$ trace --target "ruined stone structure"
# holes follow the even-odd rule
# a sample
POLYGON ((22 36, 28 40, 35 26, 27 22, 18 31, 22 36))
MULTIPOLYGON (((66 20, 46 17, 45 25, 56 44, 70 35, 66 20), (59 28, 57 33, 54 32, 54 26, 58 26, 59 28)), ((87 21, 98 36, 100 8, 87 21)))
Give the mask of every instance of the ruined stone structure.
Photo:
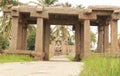
POLYGON ((108 49, 108 46, 109 42, 108 41, 109 35, 108 37, 109 31, 109 24, 111 28, 111 51, 112 54, 113 52, 113 55, 118 48, 117 29, 117 22, 120 17, 120 7, 106 6, 90 6, 86 9, 67 8, 51 7, 30 6, 29 6, 16 6, 6 10, 5 13, 9 12, 12 16, 12 35, 10 49, 9 49, 10 51, 21 50, 26 50, 26 47, 27 43, 26 38, 27 28, 28 24, 37 24, 36 34, 35 51, 36 53, 40 53, 42 55, 38 57, 37 56, 34 58, 44 60, 48 60, 49 56, 49 39, 50 29, 50 25, 54 24, 55 25, 73 25, 74 27, 76 39, 76 57, 75 55, 76 60, 80 60, 82 57, 86 57, 90 55, 91 54, 90 47, 90 26, 98 26, 98 51, 96 52, 103 53, 108 49))

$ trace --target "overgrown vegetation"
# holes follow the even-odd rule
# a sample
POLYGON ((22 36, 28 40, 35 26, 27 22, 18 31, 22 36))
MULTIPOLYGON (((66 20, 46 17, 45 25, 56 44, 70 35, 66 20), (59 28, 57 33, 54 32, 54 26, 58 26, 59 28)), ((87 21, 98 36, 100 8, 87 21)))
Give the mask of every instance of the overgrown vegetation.
POLYGON ((74 56, 68 55, 66 55, 66 59, 67 57, 70 61, 74 61, 75 60, 74 56))
POLYGON ((9 45, 9 41, 5 40, 3 36, 0 34, 0 50, 2 50, 7 49, 9 45))
POLYGON ((111 57, 97 56, 93 56, 88 58, 83 59, 84 65, 85 63, 83 71, 81 72, 79 76, 120 76, 120 57, 111 57))
POLYGON ((30 61, 34 61, 34 59, 33 58, 28 56, 29 55, 22 55, 10 54, 0 54, 0 63, 9 62, 19 62, 30 61))
POLYGON ((27 46, 28 50, 34 50, 35 48, 35 38, 36 34, 35 31, 31 31, 31 32, 28 37, 27 42, 28 43, 27 46))

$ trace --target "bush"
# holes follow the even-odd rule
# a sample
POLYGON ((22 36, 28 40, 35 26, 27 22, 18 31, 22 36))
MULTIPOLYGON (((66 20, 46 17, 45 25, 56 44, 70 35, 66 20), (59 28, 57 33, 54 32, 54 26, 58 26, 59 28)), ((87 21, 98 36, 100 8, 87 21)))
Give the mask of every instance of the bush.
POLYGON ((35 42, 36 32, 35 31, 31 31, 30 35, 28 36, 27 43, 28 43, 27 46, 28 50, 34 50, 35 48, 35 42))
POLYGON ((83 59, 84 64, 85 62, 84 69, 80 74, 80 76, 120 76, 120 58, 118 57, 119 58, 112 57, 108 57, 98 56, 95 56, 91 57, 83 59))
POLYGON ((9 46, 9 41, 4 39, 2 35, 0 33, 0 50, 4 50, 8 48, 9 46))

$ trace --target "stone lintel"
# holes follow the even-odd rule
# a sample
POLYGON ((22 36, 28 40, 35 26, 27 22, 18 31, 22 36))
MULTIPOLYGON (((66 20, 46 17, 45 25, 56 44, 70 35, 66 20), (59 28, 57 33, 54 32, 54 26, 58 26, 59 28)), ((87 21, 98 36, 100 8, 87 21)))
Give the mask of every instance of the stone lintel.
POLYGON ((79 19, 82 20, 86 19, 91 20, 96 20, 97 18, 96 14, 91 14, 93 13, 89 14, 91 13, 88 14, 82 13, 79 14, 79 19))
POLYGON ((120 10, 114 10, 114 12, 112 13, 116 14, 120 14, 120 10))
POLYGON ((119 20, 120 18, 120 14, 112 14, 111 16, 113 20, 119 20))
POLYGON ((13 17, 15 16, 19 16, 19 7, 17 7, 13 6, 11 9, 11 13, 13 17))
POLYGON ((44 7, 38 6, 36 9, 37 13, 41 13, 43 11, 44 7))
POLYGON ((84 13, 85 11, 85 14, 91 14, 92 13, 92 9, 85 9, 84 13))
POLYGON ((71 19, 73 20, 51 20, 53 19, 49 20, 48 21, 49 24, 60 25, 72 25, 77 24, 77 20, 71 19))
POLYGON ((93 10, 105 11, 109 11, 120 10, 120 7, 116 6, 112 6, 102 5, 97 5, 93 6, 89 6, 88 8, 92 9, 93 10))

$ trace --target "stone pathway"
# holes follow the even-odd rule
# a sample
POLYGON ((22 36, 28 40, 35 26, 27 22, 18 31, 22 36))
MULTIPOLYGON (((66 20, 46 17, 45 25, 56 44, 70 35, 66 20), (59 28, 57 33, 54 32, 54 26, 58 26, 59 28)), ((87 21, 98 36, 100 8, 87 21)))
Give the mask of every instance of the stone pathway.
POLYGON ((83 63, 79 62, 72 62, 62 56, 57 57, 56 55, 55 57, 54 57, 49 61, 44 61, 28 62, 20 62, 10 63, 6 63, 0 64, 0 76, 78 76, 78 75, 82 69, 83 65, 83 63))

